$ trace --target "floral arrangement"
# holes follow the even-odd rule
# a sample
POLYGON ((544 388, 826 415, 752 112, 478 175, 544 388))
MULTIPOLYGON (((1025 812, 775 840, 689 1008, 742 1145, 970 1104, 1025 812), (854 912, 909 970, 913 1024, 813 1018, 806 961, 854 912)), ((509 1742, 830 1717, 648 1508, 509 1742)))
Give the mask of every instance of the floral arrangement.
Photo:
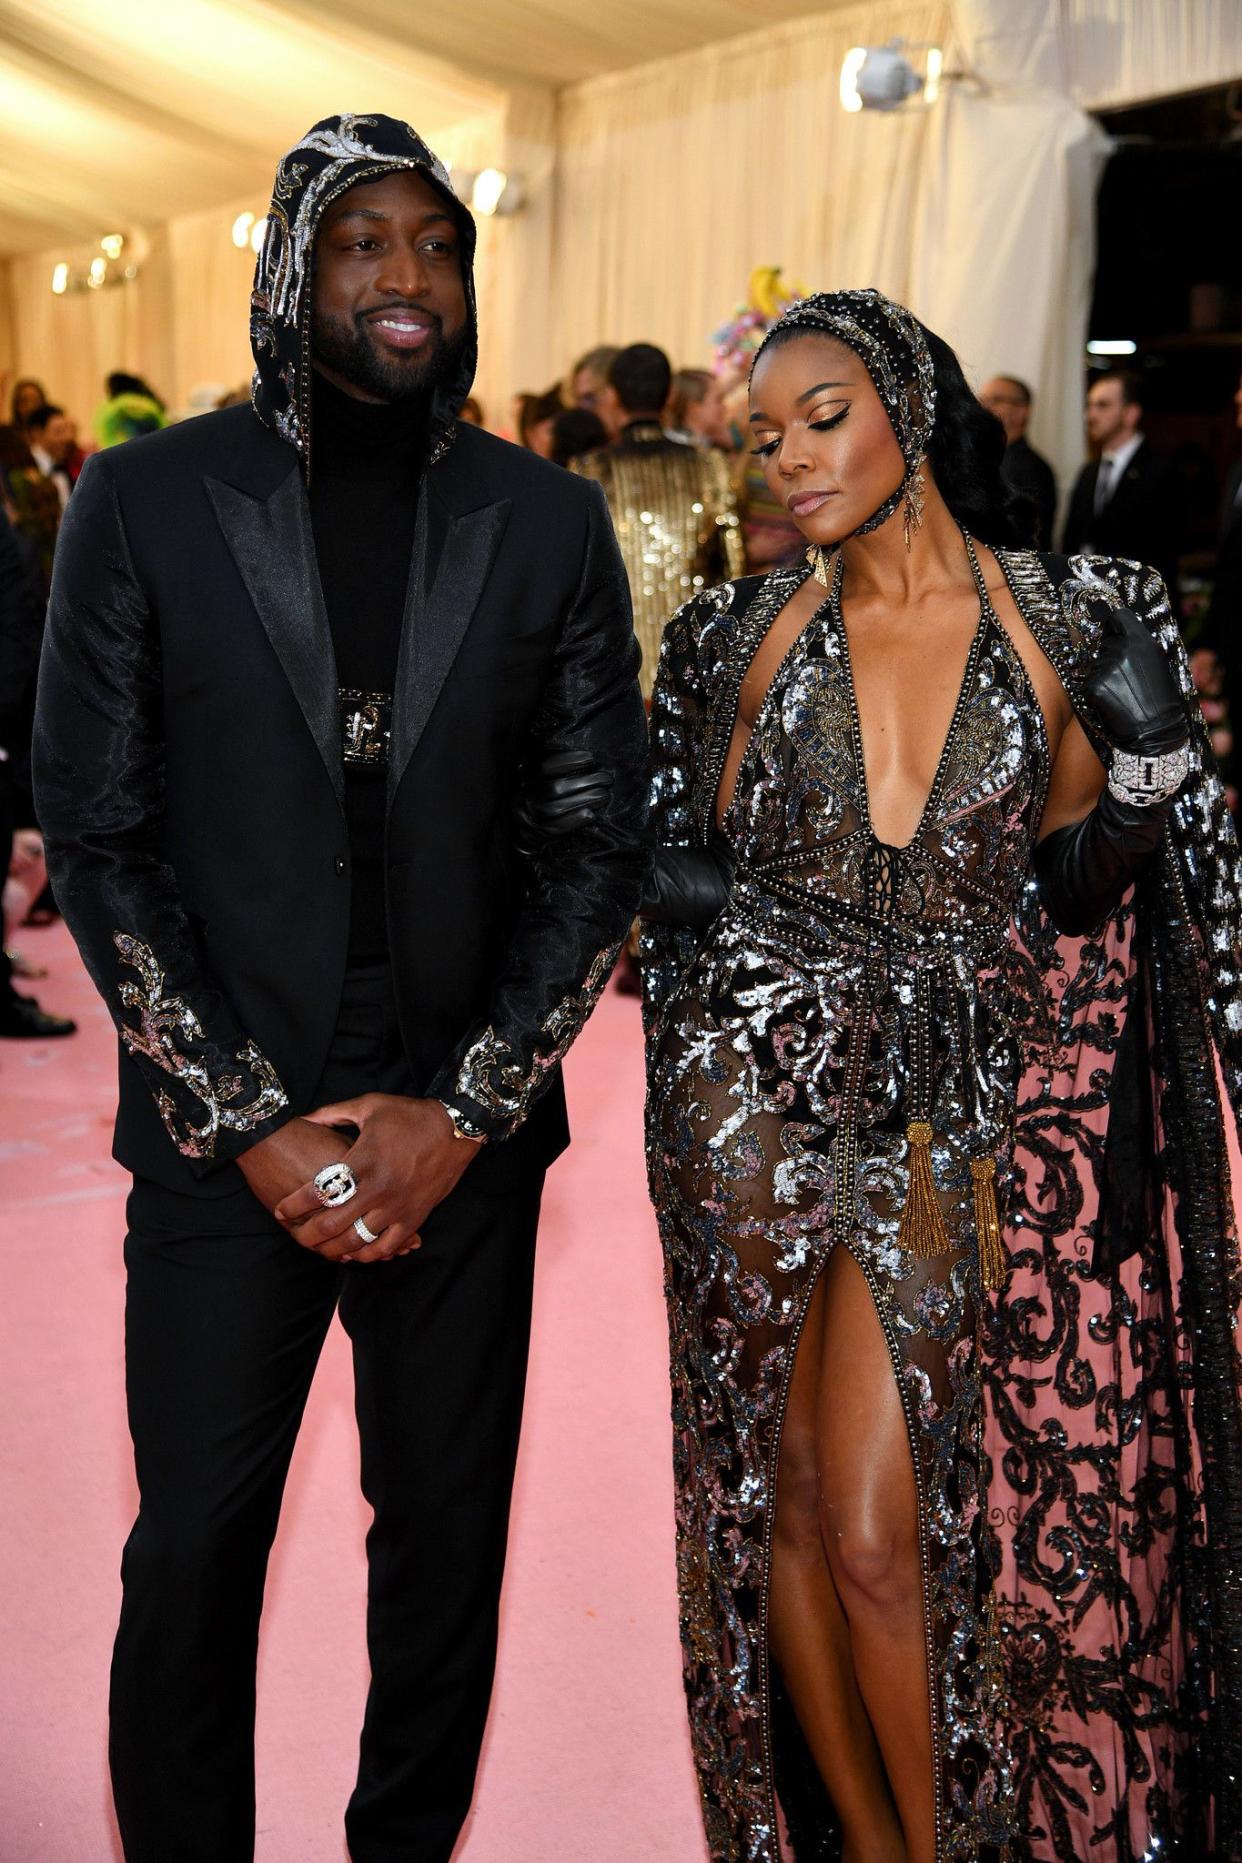
POLYGON ((751 273, 746 302, 736 307, 732 317, 713 333, 714 371, 718 376, 735 378, 747 374, 754 355, 773 323, 789 305, 807 294, 800 284, 783 284, 782 268, 778 266, 759 266, 751 273))

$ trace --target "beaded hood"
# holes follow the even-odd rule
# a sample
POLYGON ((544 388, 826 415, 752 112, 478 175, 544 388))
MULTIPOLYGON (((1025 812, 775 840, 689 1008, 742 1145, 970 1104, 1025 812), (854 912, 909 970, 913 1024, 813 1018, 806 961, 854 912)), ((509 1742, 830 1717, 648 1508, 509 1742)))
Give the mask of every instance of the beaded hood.
POLYGON ((447 169, 409 125, 387 116, 346 113, 319 121, 282 159, 277 170, 263 244, 256 265, 251 302, 251 343, 256 365, 251 401, 260 419, 298 452, 306 469, 310 456, 311 314, 315 241, 325 209, 356 183, 402 169, 416 170, 443 194, 459 226, 468 334, 454 378, 436 388, 432 403, 430 458, 433 464, 453 442, 457 413, 469 392, 477 364, 477 310, 473 268, 477 234, 473 218, 453 193, 447 169))

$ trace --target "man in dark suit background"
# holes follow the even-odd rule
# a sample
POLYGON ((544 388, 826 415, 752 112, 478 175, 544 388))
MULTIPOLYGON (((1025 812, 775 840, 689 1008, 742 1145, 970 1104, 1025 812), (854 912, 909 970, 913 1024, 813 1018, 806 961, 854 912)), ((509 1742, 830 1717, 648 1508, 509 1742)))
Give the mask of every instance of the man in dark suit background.
POLYGON ((127 1859, 241 1863, 254 1853, 254 1665, 264 1579, 286 1472, 316 1360, 337 1304, 354 1348, 363 1487, 376 1515, 368 1538, 371 1687, 347 1829, 353 1863, 446 1863, 469 1806, 487 1709, 527 1352, 534 1245, 544 1171, 568 1140, 559 1064, 601 992, 646 876, 644 725, 626 580, 600 490, 456 418, 475 367, 474 227, 433 155, 404 123, 345 115, 319 123, 280 164, 253 296, 254 404, 204 416, 97 456, 86 467, 62 529, 39 687, 37 788, 59 902, 121 1037, 117 1156, 133 1174, 127 1258, 126 1383, 141 1502, 127 1551, 110 1701, 113 1790, 127 1859), (562 784, 585 765, 601 775, 593 803, 535 839, 514 832, 515 796, 547 823, 562 784))
POLYGON ((979 397, 984 406, 999 419, 1005 429, 1007 445, 1001 466, 1001 474, 1009 490, 1016 496, 1026 500, 1034 512, 1035 531, 1032 540, 1038 549, 1051 549, 1057 502, 1057 486, 1052 466, 1030 445, 1026 435, 1033 408, 1032 391, 1025 382, 1014 376, 1000 375, 989 379, 981 388, 979 397))
POLYGON ((1061 544, 1065 553, 1090 552, 1136 560, 1156 568, 1165 580, 1176 610, 1178 556, 1182 529, 1180 484, 1168 463, 1152 450, 1142 431, 1143 395, 1141 379, 1130 371, 1110 370, 1095 377, 1086 398, 1085 424, 1088 443, 1099 456, 1084 465, 1074 483, 1061 544))

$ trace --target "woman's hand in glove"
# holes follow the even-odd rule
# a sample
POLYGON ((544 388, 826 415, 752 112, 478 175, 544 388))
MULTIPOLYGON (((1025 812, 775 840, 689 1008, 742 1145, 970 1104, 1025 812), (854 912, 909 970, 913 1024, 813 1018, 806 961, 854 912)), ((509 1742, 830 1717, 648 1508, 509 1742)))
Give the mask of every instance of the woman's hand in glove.
POLYGON ((536 853, 543 842, 590 826, 599 816, 611 796, 614 781, 612 772, 598 768, 587 753, 568 751, 550 753, 540 765, 528 772, 513 811, 518 849, 527 856, 536 853))
POLYGON ((639 917, 658 923, 671 924, 703 933, 725 908, 731 896, 735 858, 732 847, 721 833, 716 832, 707 848, 659 847, 656 851, 653 871, 639 909, 639 917))
POLYGON ((1084 693, 1114 747, 1133 754, 1160 755, 1177 749, 1188 741, 1186 706, 1177 688, 1164 649, 1133 610, 1096 603, 1091 605, 1093 616, 1103 622, 1103 632, 1097 656, 1084 682, 1084 693))

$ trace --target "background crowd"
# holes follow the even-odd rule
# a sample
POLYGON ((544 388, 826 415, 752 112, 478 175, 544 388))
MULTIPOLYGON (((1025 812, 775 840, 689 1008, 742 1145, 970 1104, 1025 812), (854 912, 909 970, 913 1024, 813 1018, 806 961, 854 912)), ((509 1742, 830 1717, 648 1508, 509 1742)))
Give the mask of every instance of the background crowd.
MULTIPOLYGON (((750 298, 705 346, 709 353, 679 366, 654 343, 599 344, 580 356, 549 389, 516 394, 506 419, 491 421, 477 398, 466 402, 462 416, 603 485, 630 580, 645 696, 650 697, 663 625, 683 600, 711 582, 793 561, 802 545, 785 507, 772 498, 746 436, 746 387, 750 358, 787 293, 760 311, 753 279, 750 298)), ((980 398, 1004 429, 1003 473, 1032 544, 1043 549, 1090 551, 1148 562, 1163 574, 1180 615, 1207 723, 1227 780, 1234 748, 1229 709, 1242 692, 1242 444, 1223 481, 1160 453, 1144 432, 1144 378, 1130 369, 1090 370, 1084 389, 1084 460, 1071 486, 1059 488, 1053 468, 1027 440, 1037 389, 1016 375, 997 374, 980 385, 980 398), (1196 548, 1205 534, 1215 537, 1215 550, 1196 548)), ((59 526, 89 452, 159 429, 171 418, 161 395, 140 376, 111 372, 88 428, 41 381, 21 378, 8 390, 8 421, 0 426, 0 844, 9 848, 0 970, 0 1040, 74 1034, 75 1023, 44 1008, 25 984, 43 972, 20 948, 20 926, 54 918, 30 777, 30 740, 41 633, 59 526)), ((246 398, 240 387, 196 396, 195 412, 246 398)), ((1242 439, 1242 385, 1239 381, 1233 409, 1242 439)))

